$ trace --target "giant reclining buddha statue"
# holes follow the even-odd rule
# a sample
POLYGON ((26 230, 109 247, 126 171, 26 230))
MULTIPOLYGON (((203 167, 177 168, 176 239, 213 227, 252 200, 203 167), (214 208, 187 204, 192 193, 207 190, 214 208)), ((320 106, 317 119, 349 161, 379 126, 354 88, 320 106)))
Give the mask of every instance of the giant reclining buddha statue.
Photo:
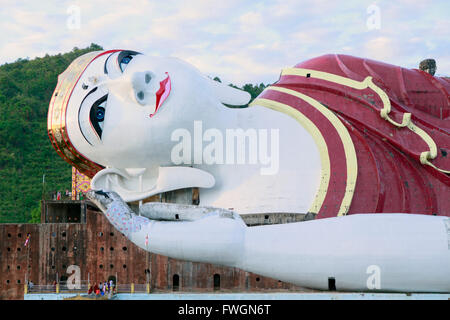
POLYGON ((372 60, 343 55, 324 55, 282 70, 278 81, 267 88, 252 102, 248 93, 213 80, 203 75, 193 66, 175 58, 152 56, 128 50, 90 52, 78 58, 60 75, 49 106, 48 130, 51 143, 62 158, 92 179, 89 198, 94 201, 113 225, 134 243, 145 250, 179 259, 230 266, 310 288, 328 289, 332 278, 337 290, 360 290, 418 292, 450 292, 450 82, 448 78, 436 77, 422 70, 408 69, 372 60), (128 204, 170 191, 194 187, 200 189, 200 204, 192 205, 146 202, 134 212, 128 204), (307 213, 315 218, 308 221, 248 227, 241 216, 252 213, 307 213))

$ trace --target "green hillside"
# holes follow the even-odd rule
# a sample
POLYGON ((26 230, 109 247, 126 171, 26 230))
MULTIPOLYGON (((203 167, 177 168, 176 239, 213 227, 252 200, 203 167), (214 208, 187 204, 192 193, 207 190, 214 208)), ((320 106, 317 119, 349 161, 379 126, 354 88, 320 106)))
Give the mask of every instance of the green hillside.
POLYGON ((74 48, 71 52, 31 60, 21 59, 15 62, 0 66, 0 223, 22 223, 30 221, 32 209, 38 208, 43 189, 43 176, 45 173, 45 187, 46 191, 71 189, 71 166, 61 159, 52 147, 47 134, 47 112, 50 99, 57 82, 57 78, 75 58, 89 51, 102 50, 100 46, 93 44, 89 48, 83 49, 74 48))
MULTIPOLYGON (((31 60, 21 59, 13 63, 5 64, 0 66, 0 223, 15 223, 38 222, 40 215, 40 202, 44 188, 46 192, 71 190, 71 166, 59 157, 52 147, 47 134, 47 119, 48 105, 52 94, 57 82, 57 78, 75 58, 89 51, 102 50, 100 46, 93 44, 88 48, 82 49, 75 48, 70 52, 31 60), (45 175, 45 186, 43 182, 43 175, 45 175)), ((242 88, 250 93, 253 99, 266 87, 262 84, 258 85, 246 84, 242 88)))

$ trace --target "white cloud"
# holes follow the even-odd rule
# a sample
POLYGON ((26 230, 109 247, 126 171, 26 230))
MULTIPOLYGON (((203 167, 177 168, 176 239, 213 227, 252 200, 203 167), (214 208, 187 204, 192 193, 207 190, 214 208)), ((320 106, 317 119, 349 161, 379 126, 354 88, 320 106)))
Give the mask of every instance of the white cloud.
POLYGON ((173 55, 192 63, 205 73, 220 76, 224 81, 238 84, 268 82, 276 80, 281 69, 312 57, 327 53, 343 53, 377 59, 408 67, 417 67, 421 58, 434 57, 438 64, 438 72, 450 74, 450 64, 448 53, 450 49, 450 21, 447 16, 450 9, 450 3, 444 0, 427 3, 417 0, 413 3, 403 0, 396 2, 389 1, 355 0, 342 2, 322 0, 283 0, 249 1, 229 0, 225 1, 195 0, 186 1, 176 0, 153 1, 139 0, 128 2, 121 0, 86 0, 42 1, 0 0, 0 28, 5 31, 0 38, 0 63, 13 61, 20 57, 32 57, 68 51, 75 47, 84 47, 93 42, 108 48, 128 48, 159 55, 173 55), (368 16, 367 7, 375 2, 380 9, 381 30, 368 30, 366 23, 368 16), (79 30, 68 30, 67 25, 67 8, 71 5, 80 6, 81 24, 79 30))
POLYGON ((386 37, 378 37, 368 41, 364 47, 364 55, 370 58, 377 60, 381 60, 386 61, 397 53, 396 46, 395 42, 391 39, 386 37))

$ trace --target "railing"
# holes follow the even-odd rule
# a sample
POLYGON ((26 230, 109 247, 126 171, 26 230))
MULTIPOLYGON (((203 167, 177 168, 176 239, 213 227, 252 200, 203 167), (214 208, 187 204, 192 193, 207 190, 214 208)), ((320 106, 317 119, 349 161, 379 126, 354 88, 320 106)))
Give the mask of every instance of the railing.
POLYGON ((87 281, 79 281, 81 282, 77 285, 64 282, 60 282, 58 285, 59 293, 63 293, 82 292, 88 292, 90 286, 94 284, 95 283, 90 283, 87 281))
POLYGON ((29 286, 25 285, 25 293, 56 293, 57 291, 57 285, 37 285, 29 286))
MULTIPOLYGON (((48 200, 72 200, 72 196, 67 194, 66 195, 64 191, 61 191, 61 192, 58 199, 58 195, 57 192, 52 192, 48 191, 42 194, 43 199, 48 200)), ((86 197, 84 197, 82 198, 86 199, 86 197)))
MULTIPOLYGON (((89 282, 86 280, 82 280, 78 285, 62 282, 56 284, 44 285, 24 285, 24 294, 50 293, 88 293, 89 289, 96 283, 94 282, 89 282)), ((119 283, 118 285, 113 284, 113 290, 117 293, 150 293, 150 283, 138 284, 123 284, 119 283)))

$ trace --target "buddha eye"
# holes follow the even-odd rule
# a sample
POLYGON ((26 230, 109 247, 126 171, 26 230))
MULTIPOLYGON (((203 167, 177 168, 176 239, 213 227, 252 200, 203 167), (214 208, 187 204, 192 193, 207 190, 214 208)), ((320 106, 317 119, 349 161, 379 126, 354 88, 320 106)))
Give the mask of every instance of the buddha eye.
POLYGON ((105 108, 101 106, 98 106, 96 112, 96 116, 97 122, 103 122, 104 120, 105 112, 105 108))
POLYGON ((108 101, 108 90, 103 86, 99 87, 96 87, 89 92, 84 98, 80 105, 78 113, 78 122, 81 133, 86 140, 90 145, 94 146, 101 142, 104 124, 107 119, 108 101))
POLYGON ((104 73, 108 75, 108 77, 113 79, 121 76, 124 71, 128 65, 135 56, 141 54, 137 52, 129 50, 124 50, 116 52, 111 54, 106 58, 104 66, 104 73))
POLYGON ((123 72, 128 64, 132 59, 133 57, 130 55, 123 57, 120 62, 119 64, 120 66, 121 71, 123 72))
POLYGON ((107 94, 96 101, 92 106, 90 110, 90 122, 92 125, 99 138, 101 139, 102 135, 103 127, 103 122, 105 118, 105 111, 107 99, 107 94))

